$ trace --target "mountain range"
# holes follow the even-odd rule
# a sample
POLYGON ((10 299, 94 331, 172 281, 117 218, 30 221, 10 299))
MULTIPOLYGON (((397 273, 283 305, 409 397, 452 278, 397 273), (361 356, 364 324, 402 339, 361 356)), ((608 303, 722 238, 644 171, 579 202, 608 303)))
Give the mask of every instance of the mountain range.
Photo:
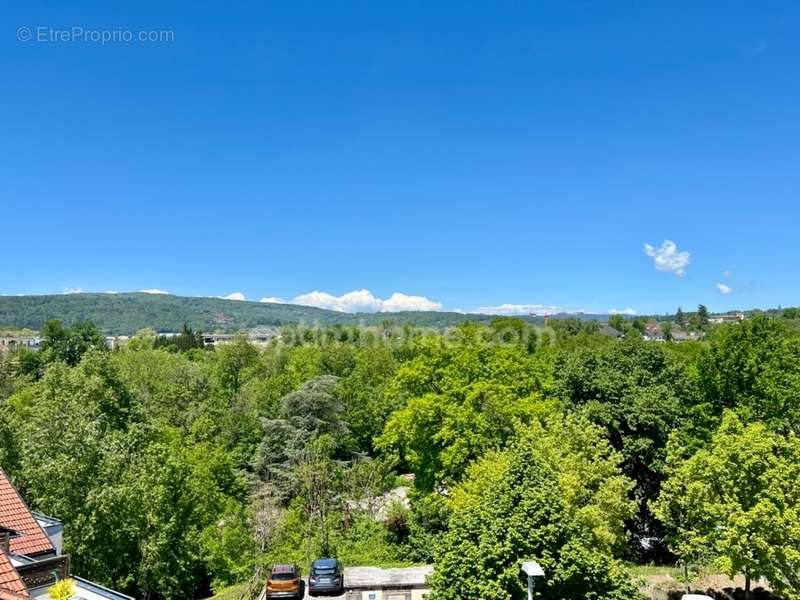
MULTIPOLYGON (((57 319, 69 325, 82 321, 90 321, 106 333, 112 335, 130 335, 143 328, 149 327, 161 332, 179 331, 185 322, 195 330, 207 332, 231 332, 292 324, 317 325, 348 324, 376 325, 388 320, 398 325, 409 324, 438 328, 451 326, 467 321, 487 321, 494 317, 486 315, 445 312, 347 313, 300 305, 254 302, 205 297, 191 297, 135 292, 131 293, 81 293, 46 295, 0 296, 0 328, 39 330, 46 320, 57 319)), ((538 321, 536 317, 525 317, 532 321, 538 321)))

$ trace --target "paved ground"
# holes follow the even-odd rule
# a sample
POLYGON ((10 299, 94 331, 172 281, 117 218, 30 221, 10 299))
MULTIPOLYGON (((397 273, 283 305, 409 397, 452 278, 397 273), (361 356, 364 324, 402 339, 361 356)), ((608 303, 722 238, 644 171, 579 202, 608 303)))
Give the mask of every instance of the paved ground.
POLYGON ((309 598, 314 598, 318 600, 343 599, 345 598, 345 595, 338 595, 316 596, 311 596, 306 586, 306 592, 304 597, 308 599, 309 598))

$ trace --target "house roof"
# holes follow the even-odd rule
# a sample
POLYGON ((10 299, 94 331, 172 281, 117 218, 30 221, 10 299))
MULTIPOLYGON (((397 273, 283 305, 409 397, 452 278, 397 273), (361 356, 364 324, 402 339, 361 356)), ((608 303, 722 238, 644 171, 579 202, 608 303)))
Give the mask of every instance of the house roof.
POLYGON ((55 551, 48 537, 10 481, 6 473, 0 468, 0 526, 16 531, 19 535, 10 539, 10 551, 15 554, 34 555, 55 551))
POLYGON ((0 552, 0 600, 27 600, 30 596, 25 585, 8 557, 1 549, 0 552))

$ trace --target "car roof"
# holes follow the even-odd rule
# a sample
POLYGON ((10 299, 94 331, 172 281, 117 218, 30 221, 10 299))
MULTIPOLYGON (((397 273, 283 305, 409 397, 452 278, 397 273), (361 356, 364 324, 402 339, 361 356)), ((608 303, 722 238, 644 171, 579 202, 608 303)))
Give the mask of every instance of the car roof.
POLYGON ((338 564, 338 560, 334 558, 322 558, 314 561, 313 564, 314 567, 323 568, 330 568, 334 567, 338 564))
POLYGON ((295 565, 289 564, 275 564, 272 569, 272 574, 294 573, 296 569, 295 565))

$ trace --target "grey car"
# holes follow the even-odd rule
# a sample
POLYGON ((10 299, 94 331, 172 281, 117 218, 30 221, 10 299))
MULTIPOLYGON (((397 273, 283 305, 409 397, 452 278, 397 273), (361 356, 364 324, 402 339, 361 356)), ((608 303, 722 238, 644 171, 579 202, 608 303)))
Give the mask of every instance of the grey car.
POLYGON ((309 591, 311 595, 324 594, 335 594, 340 595, 344 593, 344 577, 341 563, 335 558, 322 558, 313 562, 309 575, 309 591))

